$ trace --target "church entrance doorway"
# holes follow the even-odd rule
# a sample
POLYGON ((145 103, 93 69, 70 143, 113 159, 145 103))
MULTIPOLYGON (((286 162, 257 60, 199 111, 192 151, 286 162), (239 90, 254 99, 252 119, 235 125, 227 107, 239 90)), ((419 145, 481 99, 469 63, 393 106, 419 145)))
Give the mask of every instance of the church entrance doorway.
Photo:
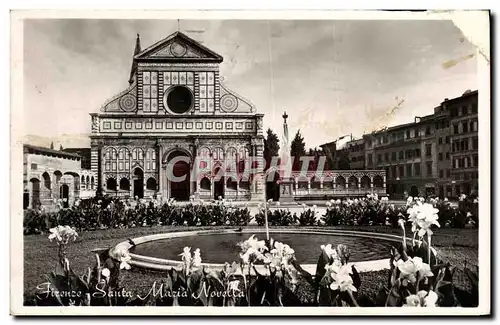
POLYGON ((133 190, 134 197, 143 198, 144 194, 144 174, 141 168, 135 168, 133 173, 133 177, 134 183, 133 182, 134 192, 133 190))
POLYGON ((216 168, 214 171, 214 175, 216 175, 216 177, 214 179, 214 199, 218 201, 219 197, 224 198, 225 178, 222 176, 217 177, 217 176, 220 172, 220 168, 216 168))
MULTIPOLYGON (((180 181, 169 180, 170 188, 170 198, 173 198, 178 201, 188 201, 190 196, 190 167, 189 162, 182 160, 176 162, 173 166, 173 177, 184 177, 184 180, 180 181)), ((185 152, 179 151, 175 151, 168 156, 168 162, 177 157, 182 156, 189 157, 185 152)))

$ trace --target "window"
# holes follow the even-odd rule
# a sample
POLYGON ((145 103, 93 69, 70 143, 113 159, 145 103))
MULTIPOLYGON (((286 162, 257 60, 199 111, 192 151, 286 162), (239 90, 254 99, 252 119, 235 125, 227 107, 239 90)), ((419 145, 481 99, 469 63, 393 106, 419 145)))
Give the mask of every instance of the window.
POLYGON ((438 140, 438 144, 442 145, 441 144, 443 143, 442 138, 443 137, 439 137, 438 140))
POLYGON ((445 143, 448 144, 450 143, 450 138, 451 137, 447 136, 445 138, 445 143))
POLYGON ((387 151, 384 155, 384 159, 387 163, 389 160, 389 154, 387 151))
POLYGON ((463 116, 467 115, 468 111, 468 107, 465 105, 461 107, 462 114, 463 116))
POLYGON ((404 153, 405 152, 401 151, 399 153, 399 157, 400 161, 402 159, 404 159, 404 153))
POLYGON ((478 131, 478 124, 477 120, 475 120, 472 122, 472 126, 471 131, 476 132, 478 131))
POLYGON ((456 117, 458 115, 458 111, 457 107, 452 107, 450 110, 450 116, 452 117, 456 117))
POLYGON ((381 154, 378 154, 377 157, 377 161, 379 164, 382 160, 382 158, 381 154))
POLYGON ((430 135, 431 133, 431 131, 430 127, 426 127, 425 131, 425 135, 430 135))
POLYGON ((454 124, 453 127, 453 134, 458 134, 459 132, 458 124, 454 124))
POLYGON ((477 114, 477 103, 473 103, 472 106, 472 114, 477 114))
POLYGON ((397 153, 395 151, 391 153, 391 160, 394 161, 395 161, 397 157, 397 153))
POLYGON ((474 167, 478 167, 478 155, 474 155, 473 158, 473 165, 474 167))
POLYGON ((32 163, 31 165, 31 169, 33 170, 37 170, 37 164, 36 163, 32 163))
POLYGON ((476 137, 474 137, 473 140, 472 148, 473 150, 477 150, 478 148, 478 138, 476 137))
POLYGON ((440 169, 439 173, 439 177, 442 178, 444 177, 444 170, 442 169, 440 169))
POLYGON ((432 154, 432 144, 426 144, 426 156, 431 156, 432 154))
POLYGON ((468 124, 466 121, 462 123, 462 133, 466 133, 469 132, 468 128, 468 124))
POLYGON ((450 159, 450 153, 448 152, 446 152, 445 156, 447 161, 448 160, 450 159))
POLYGON ((450 175, 450 169, 446 169, 446 177, 448 177, 449 179, 450 175))
POLYGON ((396 178, 397 177, 396 172, 397 172, 396 165, 392 165, 391 168, 391 174, 393 178, 396 178))
POLYGON ((439 161, 443 161, 443 153, 440 152, 438 155, 439 159, 439 161))
POLYGON ((408 177, 412 177, 412 164, 407 164, 406 167, 406 176, 408 177))
POLYGON ((416 150, 415 148, 415 157, 420 157, 421 155, 421 151, 418 147, 416 150))
POLYGON ((373 164, 373 158, 372 160, 373 156, 372 158, 373 155, 372 154, 368 154, 368 162, 369 164, 373 164))
POLYGON ((405 166, 401 165, 399 167, 399 177, 402 177, 400 178, 404 177, 404 167, 405 166))
POLYGON ((426 162, 427 176, 431 177, 433 175, 432 170, 432 162, 426 162))
POLYGON ((407 130, 406 133, 406 139, 409 139, 410 137, 410 130, 407 130))
POLYGON ((421 172, 421 170, 420 163, 415 163, 414 166, 414 172, 415 176, 420 176, 421 172))

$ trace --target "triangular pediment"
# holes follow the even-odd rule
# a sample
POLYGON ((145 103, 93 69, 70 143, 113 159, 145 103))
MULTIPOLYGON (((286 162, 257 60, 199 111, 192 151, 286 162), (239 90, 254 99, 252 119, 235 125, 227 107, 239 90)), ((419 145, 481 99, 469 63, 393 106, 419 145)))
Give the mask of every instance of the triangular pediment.
POLYGON ((223 57, 180 32, 176 32, 164 39, 151 46, 134 56, 134 59, 138 61, 146 60, 161 61, 190 61, 213 62, 222 63, 223 57))

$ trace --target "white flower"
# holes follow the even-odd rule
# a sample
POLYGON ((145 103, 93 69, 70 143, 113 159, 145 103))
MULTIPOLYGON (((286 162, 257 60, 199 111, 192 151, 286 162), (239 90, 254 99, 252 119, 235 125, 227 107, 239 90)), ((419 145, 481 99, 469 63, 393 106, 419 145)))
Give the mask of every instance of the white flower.
POLYGON ((424 306, 427 307, 436 307, 437 299, 438 301, 438 296, 436 292, 434 291, 429 291, 429 292, 426 297, 425 295, 424 302, 424 306))
POLYGON ((410 205, 413 201, 413 197, 411 196, 410 195, 407 199, 407 205, 410 205))
POLYGON ((321 248, 329 258, 334 260, 338 259, 338 255, 336 250, 334 249, 333 249, 331 244, 327 244, 329 245, 321 245, 321 248))
POLYGON ((403 304, 403 307, 420 307, 421 300, 419 296, 417 295, 409 295, 406 299, 406 304, 403 304))
POLYGON ((428 291, 422 290, 415 295, 411 295, 406 298, 406 304, 402 305, 405 307, 436 307, 436 303, 438 299, 436 292, 432 291, 426 292, 428 291))
POLYGON ((473 201, 474 204, 478 204, 478 198, 475 198, 473 201))
POLYGON ((330 289, 333 290, 347 291, 351 291, 355 292, 357 290, 353 284, 353 280, 350 274, 352 274, 352 270, 350 266, 346 264, 347 265, 339 266, 335 263, 330 265, 326 269, 333 281, 330 285, 330 289))
POLYGON ((71 240, 75 241, 78 236, 78 234, 75 229, 69 226, 64 226, 58 225, 58 226, 50 229, 50 234, 48 238, 51 242, 55 238, 57 242, 59 244, 66 244, 71 240))
POLYGON ((280 206, 280 202, 278 200, 276 203, 276 206, 280 206))
POLYGON ((283 266, 288 266, 290 261, 294 259, 295 252, 289 245, 276 241, 275 240, 273 247, 274 247, 268 254, 264 255, 268 258, 271 265, 276 268, 283 266))
POLYGON ((435 208, 432 204, 426 203, 416 202, 418 203, 408 209, 407 212, 409 215, 408 219, 412 224, 412 232, 416 232, 418 229, 418 235, 421 237, 425 235, 426 233, 432 235, 430 228, 433 225, 440 227, 438 220, 438 214, 439 210, 435 208))
POLYGON ((459 198, 460 201, 464 201, 467 197, 465 194, 461 194, 459 198))
POLYGON ((120 262, 120 269, 125 269, 129 270, 131 267, 129 263, 131 259, 131 257, 129 254, 128 250, 121 248, 116 248, 110 252, 110 255, 114 258, 120 262))
POLYGON ((267 246, 263 240, 260 241, 255 238, 255 235, 253 235, 245 241, 238 244, 242 249, 242 253, 239 254, 245 264, 259 260, 263 259, 263 252, 267 250, 267 246))
POLYGON ((401 259, 394 262, 394 265, 399 269, 401 273, 400 278, 406 279, 412 283, 415 283, 418 277, 420 279, 426 277, 433 276, 433 273, 431 272, 429 264, 423 262, 420 257, 415 257, 413 258, 409 258, 406 262, 401 259))
POLYGON ((103 268, 101 272, 101 273, 104 277, 108 279, 110 276, 110 270, 107 268, 103 268))
POLYGON ((202 262, 200 249, 198 248, 194 251, 194 255, 192 261, 192 265, 194 268, 198 268, 201 267, 201 262, 202 262))
POLYGON ((178 256, 181 256, 182 260, 186 265, 190 265, 191 263, 191 254, 190 250, 191 248, 186 246, 186 247, 183 248, 183 252, 178 256))

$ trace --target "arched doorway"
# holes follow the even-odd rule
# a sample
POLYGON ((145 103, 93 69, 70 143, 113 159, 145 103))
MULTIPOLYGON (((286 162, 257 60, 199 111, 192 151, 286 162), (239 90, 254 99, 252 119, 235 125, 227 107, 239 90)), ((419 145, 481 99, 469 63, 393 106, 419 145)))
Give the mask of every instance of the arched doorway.
POLYGON ((66 208, 69 206, 69 186, 66 184, 64 184, 60 186, 59 196, 63 201, 63 207, 66 208))
POLYGON ((40 180, 36 179, 38 178, 33 178, 30 180, 31 194, 31 207, 34 208, 38 207, 40 204, 40 180))
MULTIPOLYGON (((184 177, 183 181, 178 181, 170 179, 169 175, 167 175, 168 182, 170 187, 170 198, 173 198, 178 201, 188 201, 190 196, 190 164, 185 159, 176 161, 173 166, 172 171, 174 178, 180 177, 184 177)), ((189 157, 188 154, 182 151, 174 151, 169 155, 167 159, 167 163, 170 163, 174 158, 179 157, 189 157)), ((156 180, 154 185, 156 186, 156 180)))
POLYGON ((418 197, 419 195, 419 191, 417 186, 413 185, 413 187, 412 185, 410 189, 410 193, 409 195, 413 197, 418 197))
POLYGON ((369 177, 365 175, 361 178, 361 188, 366 189, 364 190, 370 189, 371 185, 371 181, 369 177))
POLYGON ((134 189, 133 193, 134 197, 143 198, 144 196, 144 174, 142 169, 140 168, 135 168, 133 174, 133 185, 134 189))
POLYGON ((216 200, 220 198, 218 197, 224 198, 224 194, 225 180, 224 176, 216 176, 221 172, 219 167, 214 170, 214 177, 215 175, 214 182, 214 199, 216 200))

